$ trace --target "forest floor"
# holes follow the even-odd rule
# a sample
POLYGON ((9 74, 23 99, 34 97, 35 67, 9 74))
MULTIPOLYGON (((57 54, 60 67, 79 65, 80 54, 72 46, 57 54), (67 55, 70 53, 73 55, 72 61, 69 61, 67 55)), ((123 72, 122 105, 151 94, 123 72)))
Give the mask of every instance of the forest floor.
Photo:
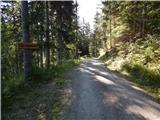
POLYGON ((70 76, 71 81, 70 92, 71 93, 72 93, 71 101, 71 105, 67 111, 65 117, 66 120, 160 120, 160 104, 154 102, 153 98, 147 94, 148 93, 138 87, 133 83, 127 80, 123 77, 113 72, 106 68, 105 67, 102 63, 95 59, 89 59, 82 62, 82 64, 75 70, 74 70, 70 76))
POLYGON ((14 92, 14 95, 11 102, 13 103, 11 104, 6 104, 7 108, 6 109, 2 108, 2 119, 5 120, 63 120, 64 112, 68 105, 69 107, 70 100, 69 100, 71 96, 70 89, 68 89, 70 81, 69 77, 67 77, 70 71, 79 64, 79 60, 75 60, 75 61, 66 62, 64 65, 51 67, 48 71, 45 70, 40 72, 38 69, 38 73, 35 78, 31 83, 25 84, 24 88, 21 87, 14 92), (40 80, 40 77, 44 77, 42 78, 40 80), (46 71, 45 73, 42 72, 46 71))
MULTIPOLYGON (((8 111, 4 113, 2 118, 5 120, 62 120, 64 115, 63 115, 65 108, 69 102, 68 101, 69 97, 70 99, 70 92, 67 88, 67 86, 64 87, 64 85, 58 86, 53 82, 47 82, 49 83, 37 84, 36 86, 32 86, 29 91, 16 97, 16 99, 11 107, 11 110, 8 111)), ((67 78, 64 80, 68 80, 67 78)))

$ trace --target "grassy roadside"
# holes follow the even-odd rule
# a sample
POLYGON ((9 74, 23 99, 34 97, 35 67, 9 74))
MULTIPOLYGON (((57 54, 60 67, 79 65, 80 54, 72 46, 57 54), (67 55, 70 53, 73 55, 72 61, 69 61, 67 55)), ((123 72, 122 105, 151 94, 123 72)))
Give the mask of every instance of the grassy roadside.
POLYGON ((10 97, 3 98, 3 95, 2 98, 2 119, 5 120, 23 120, 21 119, 30 120, 63 120, 63 116, 64 110, 68 103, 67 102, 70 92, 66 86, 69 81, 69 79, 65 75, 81 62, 79 61, 81 60, 72 60, 67 62, 62 65, 55 66, 51 66, 49 69, 45 69, 45 70, 40 68, 34 67, 33 74, 33 80, 35 80, 28 83, 20 82, 22 83, 20 83, 9 91, 10 97))
MULTIPOLYGON (((152 70, 148 68, 141 64, 136 64, 137 61, 133 62, 135 63, 129 62, 126 61, 129 59, 119 56, 121 55, 116 55, 118 54, 117 52, 115 56, 115 53, 110 53, 109 52, 110 56, 103 56, 101 59, 102 62, 104 62, 106 67, 112 71, 119 74, 119 75, 124 77, 130 81, 133 82, 139 87, 145 90, 149 95, 153 96, 158 103, 160 103, 160 75, 156 70, 152 70)), ((121 52, 120 50, 119 52, 121 52)), ((141 60, 140 58, 139 60, 141 60)))
POLYGON ((118 44, 114 47, 106 52, 100 59, 105 63, 106 67, 121 74, 126 76, 129 80, 135 83, 140 87, 144 89, 150 94, 159 102, 160 102, 160 46, 160 41, 159 43, 160 38, 159 35, 147 35, 143 38, 136 38, 132 38, 131 37, 129 41, 119 41, 119 44, 118 44))
POLYGON ((156 102, 160 103, 160 88, 158 87, 157 87, 150 85, 146 85, 142 83, 144 82, 138 82, 143 80, 141 80, 141 79, 136 77, 132 75, 130 75, 130 73, 124 70, 116 70, 110 66, 107 66, 106 64, 106 68, 110 69, 110 70, 116 74, 117 74, 122 77, 123 77, 132 82, 137 86, 143 89, 147 92, 147 94, 153 97, 156 102))

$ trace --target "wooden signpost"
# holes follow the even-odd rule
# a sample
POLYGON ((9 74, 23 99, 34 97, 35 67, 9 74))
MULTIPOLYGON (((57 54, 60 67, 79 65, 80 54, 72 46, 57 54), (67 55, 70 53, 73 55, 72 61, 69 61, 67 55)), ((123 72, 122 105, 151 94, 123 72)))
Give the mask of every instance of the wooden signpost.
POLYGON ((35 43, 18 43, 18 45, 17 45, 19 49, 38 49, 38 45, 35 43))

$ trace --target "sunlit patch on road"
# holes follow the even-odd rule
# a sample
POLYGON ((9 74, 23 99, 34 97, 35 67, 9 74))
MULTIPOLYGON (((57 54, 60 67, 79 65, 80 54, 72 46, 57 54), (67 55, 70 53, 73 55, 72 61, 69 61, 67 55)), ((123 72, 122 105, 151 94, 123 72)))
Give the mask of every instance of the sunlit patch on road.
POLYGON ((97 75, 95 75, 96 80, 106 84, 109 85, 116 85, 114 82, 101 76, 97 75))
POLYGON ((143 106, 143 107, 136 105, 130 105, 132 106, 128 106, 126 109, 126 113, 127 112, 131 114, 135 114, 143 116, 146 120, 160 120, 160 115, 158 115, 157 111, 156 111, 150 107, 148 106, 143 106))
POLYGON ((144 92, 144 90, 136 86, 132 86, 134 85, 130 86, 134 89, 136 89, 136 90, 144 92))

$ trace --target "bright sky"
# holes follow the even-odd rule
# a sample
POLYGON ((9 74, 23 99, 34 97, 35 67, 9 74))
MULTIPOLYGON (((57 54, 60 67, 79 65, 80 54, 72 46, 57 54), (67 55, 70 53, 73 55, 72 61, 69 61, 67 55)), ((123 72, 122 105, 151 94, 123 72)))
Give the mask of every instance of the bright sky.
POLYGON ((78 9, 78 14, 80 18, 81 23, 84 17, 85 22, 89 22, 91 26, 92 29, 93 27, 94 21, 94 17, 96 13, 98 6, 101 5, 101 0, 77 0, 78 4, 79 4, 78 9))

